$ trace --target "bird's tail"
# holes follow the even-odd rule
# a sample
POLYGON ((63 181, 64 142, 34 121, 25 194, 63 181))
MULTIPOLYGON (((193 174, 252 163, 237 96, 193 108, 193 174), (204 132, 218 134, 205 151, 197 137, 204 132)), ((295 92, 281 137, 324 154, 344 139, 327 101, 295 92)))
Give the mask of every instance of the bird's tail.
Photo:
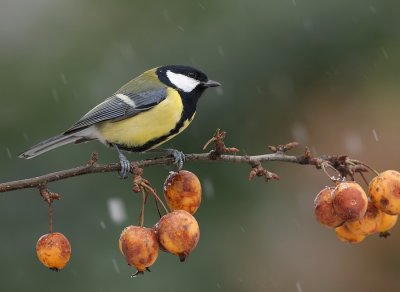
POLYGON ((22 158, 29 159, 44 153, 51 150, 70 143, 74 143, 82 139, 82 136, 78 136, 73 134, 75 133, 72 133, 68 134, 63 134, 49 138, 49 139, 43 141, 32 147, 28 150, 20 154, 19 157, 22 158))

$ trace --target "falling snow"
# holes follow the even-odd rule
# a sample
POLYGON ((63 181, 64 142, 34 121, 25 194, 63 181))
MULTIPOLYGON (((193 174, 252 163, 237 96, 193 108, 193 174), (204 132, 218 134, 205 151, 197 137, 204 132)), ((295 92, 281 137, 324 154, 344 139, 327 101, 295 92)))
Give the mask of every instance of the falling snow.
POLYGON ((296 287, 298 292, 303 292, 303 290, 300 283, 298 282, 296 282, 296 287))
POLYGON ((120 273, 120 271, 119 267, 115 258, 112 258, 112 262, 116 273, 120 273))
POLYGON ((52 95, 55 102, 59 102, 59 97, 58 93, 56 89, 53 89, 52 91, 52 95))
POLYGON ((120 198, 109 198, 107 202, 109 212, 111 221, 115 223, 116 224, 120 224, 127 220, 127 214, 125 206, 123 202, 120 198))
POLYGON ((374 15, 377 11, 375 7, 371 5, 370 4, 369 9, 371 12, 372 13, 374 13, 374 15))
POLYGON ((197 3, 200 8, 204 10, 206 10, 205 6, 202 4, 198 2, 199 3, 197 3))
POLYGON ((166 9, 165 8, 163 12, 163 16, 165 20, 165 21, 170 22, 171 20, 171 18, 168 10, 166 9))
POLYGON ((375 129, 373 129, 372 132, 375 140, 378 142, 379 140, 377 133, 375 129))
POLYGON ((29 140, 29 138, 28 134, 24 132, 23 135, 24 140, 27 141, 29 140))
POLYGON ((381 47, 381 52, 385 59, 389 59, 387 58, 389 57, 387 52, 385 48, 383 47, 381 47))
POLYGON ((204 195, 207 199, 211 199, 215 198, 215 189, 212 180, 208 178, 205 178, 202 182, 203 193, 204 195))
POLYGON ((66 84, 67 86, 67 82, 68 84, 66 77, 64 73, 62 73, 60 74, 61 80, 65 86, 66 84))
POLYGON ((9 148, 6 148, 6 150, 7 154, 10 159, 12 158, 12 156, 11 152, 9 148))
POLYGON ((223 57, 225 56, 225 53, 223 47, 220 45, 217 46, 217 51, 220 56, 223 57))
POLYGON ((104 221, 102 219, 100 222, 100 226, 102 229, 106 229, 106 226, 104 221))

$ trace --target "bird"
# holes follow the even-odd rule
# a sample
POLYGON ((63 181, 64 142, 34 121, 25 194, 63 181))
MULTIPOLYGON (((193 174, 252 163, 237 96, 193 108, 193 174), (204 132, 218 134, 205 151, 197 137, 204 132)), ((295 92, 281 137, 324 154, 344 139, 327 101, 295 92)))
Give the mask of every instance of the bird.
MULTIPOLYGON (((182 65, 167 65, 150 69, 125 84, 113 94, 84 115, 68 129, 59 135, 49 138, 35 145, 18 156, 21 158, 30 159, 46 152, 67 144, 73 143, 77 144, 97 140, 103 144, 116 150, 118 154, 121 167, 120 176, 125 179, 130 171, 130 162, 121 151, 136 152, 157 151, 158 147, 185 130, 192 121, 196 113, 197 104, 200 97, 207 88, 221 86, 219 82, 208 79, 206 74, 190 66, 182 65)), ((179 169, 181 169, 185 158, 183 153, 175 149, 160 149, 160 151, 172 156, 179 169)))

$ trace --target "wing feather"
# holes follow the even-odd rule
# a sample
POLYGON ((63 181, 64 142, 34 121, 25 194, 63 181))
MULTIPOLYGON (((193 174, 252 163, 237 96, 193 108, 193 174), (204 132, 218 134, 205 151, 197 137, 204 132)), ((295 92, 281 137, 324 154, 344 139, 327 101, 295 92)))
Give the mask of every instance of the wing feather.
POLYGON ((130 98, 131 102, 127 102, 123 99, 118 97, 118 94, 113 95, 95 107, 86 114, 77 122, 64 133, 70 133, 104 121, 119 121, 136 115, 142 112, 150 109, 165 99, 167 92, 165 87, 151 90, 138 93, 124 93, 126 97, 130 98))

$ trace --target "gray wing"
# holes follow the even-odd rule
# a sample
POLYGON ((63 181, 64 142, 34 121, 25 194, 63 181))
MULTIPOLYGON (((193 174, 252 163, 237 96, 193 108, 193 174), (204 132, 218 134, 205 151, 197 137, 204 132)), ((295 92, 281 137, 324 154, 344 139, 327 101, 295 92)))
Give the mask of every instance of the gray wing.
POLYGON ((70 128, 64 133, 67 134, 82 129, 103 121, 111 121, 113 122, 122 120, 136 115, 144 111, 151 109, 165 99, 167 92, 166 88, 162 88, 138 93, 117 93, 107 99, 92 109, 70 128))

